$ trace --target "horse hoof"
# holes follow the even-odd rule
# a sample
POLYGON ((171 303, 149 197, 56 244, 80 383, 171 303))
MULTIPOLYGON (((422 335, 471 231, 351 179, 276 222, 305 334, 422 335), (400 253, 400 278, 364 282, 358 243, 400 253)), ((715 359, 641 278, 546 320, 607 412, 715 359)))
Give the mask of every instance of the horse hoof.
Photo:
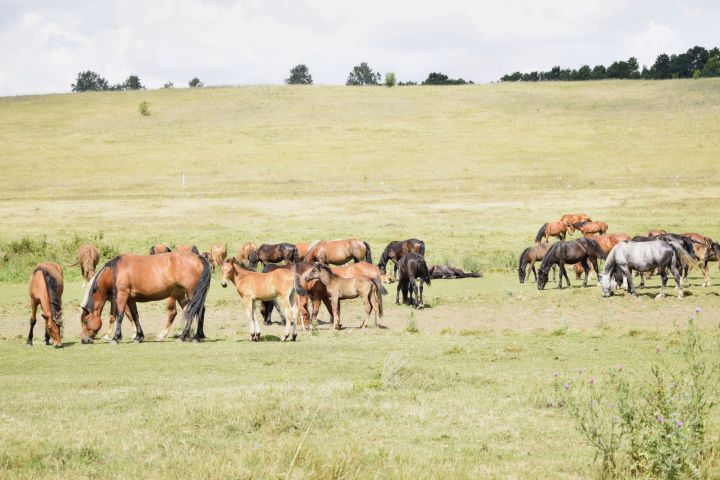
POLYGON ((110 336, 107 334, 103 336, 102 339, 105 340, 110 340, 110 336))
POLYGON ((293 334, 291 338, 291 341, 295 342, 297 337, 297 334, 293 334))
POLYGON ((137 337, 132 340, 136 343, 141 343, 145 340, 144 339, 143 337, 137 337))
POLYGON ((57 349, 63 348, 63 344, 56 344, 53 346, 57 349))
POLYGON ((114 339, 113 338, 110 342, 110 345, 118 345, 118 340, 114 339))
POLYGON ((27 344, 28 347, 32 347, 33 345, 31 341, 28 341, 27 344))

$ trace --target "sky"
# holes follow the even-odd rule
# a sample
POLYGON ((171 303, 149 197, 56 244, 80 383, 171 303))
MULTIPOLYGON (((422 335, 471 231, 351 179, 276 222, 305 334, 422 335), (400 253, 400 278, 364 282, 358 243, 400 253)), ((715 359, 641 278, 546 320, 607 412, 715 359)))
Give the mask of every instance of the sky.
POLYGON ((291 67, 302 62, 308 66, 316 84, 344 84, 351 68, 364 60, 377 72, 394 71, 399 81, 422 81, 432 70, 481 83, 498 80, 501 75, 516 71, 549 70, 553 65, 575 68, 587 63, 592 66, 636 56, 641 64, 651 65, 659 53, 680 53, 697 44, 709 48, 720 45, 720 0, 653 1, 645 0, 517 0, 483 1, 366 0, 353 2, 338 0, 109 0, 0 0, 0 96, 68 92, 79 71, 94 70, 113 84, 123 82, 130 74, 137 74, 147 88, 158 88, 170 80, 179 88, 196 75, 207 85, 281 84, 291 67))

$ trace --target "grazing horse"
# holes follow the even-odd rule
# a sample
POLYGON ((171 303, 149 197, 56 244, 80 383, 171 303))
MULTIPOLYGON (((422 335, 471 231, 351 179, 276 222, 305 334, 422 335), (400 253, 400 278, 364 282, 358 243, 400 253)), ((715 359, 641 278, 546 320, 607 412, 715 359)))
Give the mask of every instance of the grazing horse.
POLYGON ((410 304, 415 308, 424 308, 423 293, 423 283, 431 286, 431 276, 424 257, 415 253, 407 253, 398 263, 398 270, 399 274, 396 295, 396 304, 399 304, 399 294, 402 289, 403 300, 403 304, 410 304), (420 286, 417 285, 416 280, 420 280, 420 286))
POLYGON ((197 255, 200 255, 199 248, 195 245, 176 245, 175 247, 176 251, 181 252, 190 252, 197 255))
POLYGON ((562 222, 558 221, 559 222, 551 222, 543 224, 537 234, 535 238, 535 243, 537 244, 541 243, 541 242, 544 237, 546 244, 550 236, 554 236, 561 240, 565 239, 567 229, 566 225, 562 222))
POLYGON ((27 339, 27 345, 32 347, 33 333, 37 318, 37 309, 39 305, 42 310, 42 316, 45 321, 45 344, 50 345, 51 338, 56 348, 62 348, 62 298, 64 283, 62 268, 59 264, 52 262, 45 262, 37 265, 30 277, 29 288, 31 303, 30 329, 27 339))
POLYGON ((587 286, 589 263, 592 265, 596 272, 598 272, 597 257, 603 258, 605 255, 599 245, 592 239, 586 237, 582 237, 572 241, 560 241, 552 245, 542 261, 537 280, 537 286, 539 290, 544 289, 548 279, 548 274, 551 267, 556 264, 560 267, 560 277, 557 288, 562 288, 563 275, 567 281, 569 287, 570 283, 564 264, 574 264, 580 262, 585 272, 583 287, 587 286))
POLYGON ((597 242, 600 247, 606 255, 610 252, 615 245, 622 241, 627 241, 631 240, 631 237, 625 233, 619 232, 621 233, 611 233, 600 235, 585 235, 589 238, 597 242))
POLYGON ((157 244, 150 247, 149 254, 150 255, 160 254, 165 253, 169 253, 172 251, 169 246, 163 243, 159 244, 157 244))
MULTIPOLYGON (((574 223, 581 222, 588 222, 592 221, 589 215, 583 213, 579 214, 563 214, 560 220, 566 227, 571 228, 574 223)), ((572 230, 569 232, 572 233, 572 230)))
POLYGON ((685 233, 680 236, 686 237, 693 241, 697 243, 706 244, 710 248, 712 248, 712 244, 713 242, 711 238, 697 233, 685 233))
POLYGON ((235 258, 244 268, 249 268, 249 261, 251 254, 257 250, 257 245, 253 242, 246 242, 238 251, 235 258))
POLYGON ((317 261, 326 264, 342 265, 352 260, 356 262, 365 261, 372 264, 371 250, 369 243, 363 240, 355 239, 347 239, 343 240, 322 240, 317 242, 313 245, 305 256, 304 261, 313 262, 317 261))
POLYGON ((297 263, 299 260, 296 245, 288 243, 281 243, 277 244, 263 244, 254 252, 250 254, 248 264, 249 270, 256 270, 258 263, 262 263, 263 267, 270 263, 278 263, 284 260, 286 264, 297 263))
POLYGON ((380 258, 378 265, 382 274, 386 275, 386 266, 388 261, 392 260, 394 264, 394 276, 396 276, 398 268, 397 264, 404 255, 408 253, 416 253, 424 256, 425 252, 425 244, 422 240, 414 239, 415 238, 402 241, 391 241, 384 250, 380 258))
POLYGON ((212 245, 210 251, 211 261, 213 269, 218 267, 222 265, 227 256, 227 249, 225 244, 217 243, 212 245))
POLYGON ((704 268, 707 269, 707 266, 710 261, 718 261, 718 266, 720 269, 720 244, 713 241, 711 245, 711 249, 708 252, 704 260, 703 265, 704 268))
POLYGON ((647 237, 654 237, 667 234, 667 231, 666 231, 662 229, 652 229, 648 231, 647 237))
POLYGON ((298 252, 298 256, 300 259, 304 259, 308 252, 312 247, 314 244, 318 242, 318 240, 313 240, 315 241, 307 242, 300 242, 295 244, 296 247, 298 252))
MULTIPOLYGON (((526 248, 520 255, 518 270, 519 280, 521 284, 525 282, 526 277, 530 277, 527 271, 528 267, 529 267, 534 275, 536 282, 537 280, 537 273, 535 267, 535 263, 542 260, 551 246, 549 243, 540 243, 526 248)), ((552 267, 553 281, 554 283, 556 280, 556 267, 552 267)))
POLYGON ((250 335, 251 341, 259 341, 261 334, 259 324, 255 316, 255 304, 256 300, 265 301, 279 300, 278 305, 283 316, 288 319, 286 323, 285 334, 283 341, 287 341, 290 336, 290 329, 292 323, 292 341, 296 341, 297 333, 297 294, 308 295, 299 283, 295 268, 284 269, 280 268, 266 273, 261 273, 245 269, 234 259, 228 259, 223 262, 221 284, 223 288, 227 287, 228 281, 233 282, 245 307, 245 312, 250 322, 250 335))
POLYGON ((313 267, 305 277, 305 281, 317 280, 324 285, 331 304, 334 328, 341 329, 340 312, 340 301, 361 297, 364 305, 366 316, 360 327, 365 329, 369 323, 371 313, 374 312, 375 327, 378 327, 382 319, 383 312, 382 299, 382 293, 385 289, 378 278, 373 278, 362 275, 349 278, 343 278, 333 273, 329 267, 319 262, 315 262, 313 267))
MULTIPOLYGON (((703 273, 704 280, 702 286, 703 287, 710 286, 710 275, 706 259, 713 254, 712 241, 703 237, 702 238, 706 241, 698 241, 688 235, 682 235, 682 237, 690 240, 692 247, 692 252, 698 261, 703 260, 703 264, 698 264, 703 273)), ((684 274, 687 278, 687 269, 684 274)))
MULTIPOLYGON (((171 297, 185 307, 185 327, 180 337, 183 341, 188 339, 193 320, 197 318, 197 329, 194 340, 199 341, 205 338, 204 331, 205 300, 210 286, 211 276, 211 268, 207 261, 199 256, 182 252, 174 252, 151 256, 121 255, 106 263, 94 278, 81 303, 81 340, 84 344, 91 343, 102 326, 101 312, 107 300, 111 300, 111 316, 115 316, 115 333, 111 339, 111 343, 118 343, 122 338, 121 326, 126 310, 130 313, 136 329, 134 340, 140 342, 145 338, 140 323, 136 304, 160 300, 171 297)), ((172 324, 176 311, 171 313, 168 322, 172 324)), ((172 305, 168 302, 168 310, 172 305)))
POLYGON ((581 232, 584 236, 595 234, 599 234, 601 235, 605 234, 608 228, 608 223, 601 221, 596 221, 592 222, 578 222, 572 225, 573 231, 577 230, 581 232))
POLYGON ((83 279, 83 283, 82 287, 85 288, 86 285, 95 274, 95 269, 99 261, 99 254, 97 248, 92 244, 84 244, 79 247, 79 249, 76 262, 68 266, 73 266, 80 265, 81 275, 83 279))
POLYGON ((434 279, 451 279, 474 278, 481 278, 483 275, 479 272, 466 272, 459 268, 451 267, 447 265, 431 265, 428 270, 431 278, 434 279))
POLYGON ((665 289, 667 281, 667 269, 669 268, 673 275, 678 293, 678 298, 682 298, 683 294, 681 282, 681 268, 686 265, 696 263, 679 242, 671 239, 666 241, 652 242, 638 242, 628 241, 619 243, 609 254, 605 264, 604 274, 599 277, 604 297, 612 296, 611 279, 617 272, 621 272, 626 281, 631 295, 638 296, 633 284, 631 270, 646 272, 657 268, 661 277, 662 287, 656 298, 661 298, 665 296, 665 289))

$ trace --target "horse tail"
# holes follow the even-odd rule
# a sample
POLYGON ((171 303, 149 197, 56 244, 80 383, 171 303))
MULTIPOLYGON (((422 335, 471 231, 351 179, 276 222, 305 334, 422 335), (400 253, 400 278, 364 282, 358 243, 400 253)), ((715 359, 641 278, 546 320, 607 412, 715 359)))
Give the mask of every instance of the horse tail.
POLYGON ((200 254, 198 247, 195 245, 193 245, 191 249, 191 252, 197 255, 201 255, 200 254))
POLYGON ((667 242, 673 249, 678 261, 682 267, 689 266, 698 267, 698 263, 685 249, 683 245, 675 240, 669 239, 668 238, 667 242))
POLYGON ((62 311, 61 301, 58 292, 58 285, 55 277, 46 270, 38 267, 33 273, 38 271, 42 272, 46 286, 47 291, 50 301, 51 316, 53 321, 58 325, 62 325, 61 315, 62 311))
POLYGON ((544 223, 540 228, 535 238, 535 243, 540 243, 545 234, 546 228, 548 224, 544 223))
POLYGON ((383 312, 383 301, 382 296, 388 293, 382 284, 379 278, 372 278, 372 281, 375 287, 375 293, 378 304, 378 316, 382 318, 383 312))
POLYGON ((372 279, 378 288, 379 292, 383 295, 387 295, 388 293, 387 289, 386 289, 382 283, 382 282, 379 277, 376 277, 372 279))
POLYGON ((429 287, 431 284, 431 276, 429 272, 427 264, 422 257, 418 263, 418 278, 421 278, 429 287))
POLYGON ((363 240, 364 246, 365 244, 366 250, 365 261, 369 263, 372 263, 371 252, 371 248, 368 242, 363 240))
POLYGON ((296 293, 300 295, 307 296, 309 296, 309 294, 303 287, 300 282, 300 276, 295 269, 293 269, 294 283, 294 288, 296 293))
POLYGON ((208 261, 203 257, 198 256, 203 266, 203 270, 195 286, 195 287, 186 307, 184 316, 185 320, 198 318, 204 307, 206 298, 209 290, 212 277, 211 267, 208 261))
POLYGON ((520 256, 518 270, 519 275, 523 275, 527 266, 528 260, 527 254, 531 249, 533 247, 527 247, 527 248, 523 250, 520 256))

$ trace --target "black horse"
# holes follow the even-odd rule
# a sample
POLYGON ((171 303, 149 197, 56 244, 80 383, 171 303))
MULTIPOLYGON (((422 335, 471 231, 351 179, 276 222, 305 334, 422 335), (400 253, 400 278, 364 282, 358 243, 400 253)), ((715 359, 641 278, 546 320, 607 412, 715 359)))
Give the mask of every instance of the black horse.
POLYGON ((459 268, 454 268, 447 265, 434 265, 429 268, 429 273, 432 279, 450 279, 473 278, 478 278, 482 277, 482 273, 478 272, 466 272, 459 268))
POLYGON ((424 308, 424 304, 422 295, 423 291, 423 284, 431 285, 431 277, 427 265, 423 256, 416 253, 406 253, 397 263, 399 275, 399 279, 396 294, 396 304, 399 304, 399 294, 402 289, 403 301, 404 304, 410 304, 415 308, 424 308), (418 278, 420 282, 419 288, 416 282, 418 278))
POLYGON ((570 241, 561 241, 554 243, 546 254, 542 262, 539 272, 537 282, 538 289, 543 290, 548 280, 548 275, 552 266, 558 264, 560 271, 560 277, 557 288, 562 288, 563 275, 570 287, 570 281, 568 275, 565 269, 565 264, 572 264, 581 263, 585 273, 583 287, 587 286, 589 271, 589 261, 597 273, 598 271, 597 258, 606 258, 605 254, 596 241, 585 237, 570 241))
POLYGON ((378 266, 380 268, 381 274, 385 275, 387 263, 392 260, 394 264, 394 276, 397 276, 398 267, 398 263, 402 257, 408 253, 415 253, 424 257, 425 251, 425 243, 421 240, 413 238, 402 241, 392 241, 387 245, 382 254, 379 261, 378 266))
POLYGON ((278 244, 262 244, 255 252, 251 253, 248 261, 250 270, 256 270, 258 262, 262 263, 264 267, 270 263, 278 263, 284 260, 286 264, 298 263, 299 259, 297 248, 294 244, 286 243, 280 243, 278 244))

